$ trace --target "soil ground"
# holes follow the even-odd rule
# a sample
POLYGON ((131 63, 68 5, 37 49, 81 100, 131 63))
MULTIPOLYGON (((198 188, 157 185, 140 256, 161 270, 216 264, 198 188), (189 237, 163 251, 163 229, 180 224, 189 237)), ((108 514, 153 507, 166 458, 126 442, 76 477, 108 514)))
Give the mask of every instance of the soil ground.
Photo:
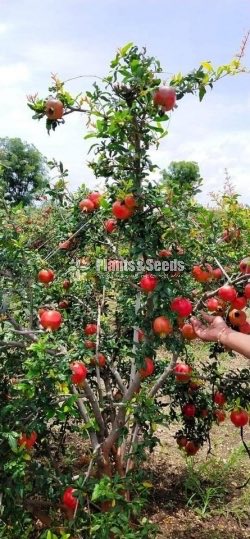
MULTIPOLYGON (((212 447, 212 454, 207 455, 207 447, 203 448, 194 458, 186 460, 182 451, 177 448, 176 442, 173 437, 177 427, 173 425, 172 430, 161 428, 156 433, 161 440, 161 446, 157 447, 150 461, 150 471, 153 487, 151 491, 148 513, 148 518, 159 526, 158 539, 250 539, 250 482, 244 488, 240 488, 250 477, 249 458, 244 449, 240 439, 239 430, 227 419, 223 424, 214 427, 211 435, 212 447)), ((230 369, 238 369, 249 365, 249 361, 237 355, 234 359, 230 359, 230 369)), ((205 350, 198 345, 195 353, 204 355, 205 350)), ((250 428, 246 428, 246 441, 250 442, 250 428)), ((228 368, 228 359, 225 359, 225 368, 228 368)))

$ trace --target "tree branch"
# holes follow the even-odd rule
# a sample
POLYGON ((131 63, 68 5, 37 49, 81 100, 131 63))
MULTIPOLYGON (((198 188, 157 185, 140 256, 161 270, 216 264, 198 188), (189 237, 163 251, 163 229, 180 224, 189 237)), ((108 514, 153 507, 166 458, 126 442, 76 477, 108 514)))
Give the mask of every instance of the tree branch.
POLYGON ((13 348, 26 348, 26 346, 24 342, 18 341, 9 341, 4 342, 0 341, 0 352, 2 349, 13 348))
POLYGON ((109 435, 106 439, 103 444, 103 452, 108 453, 118 438, 120 429, 124 426, 125 422, 126 414, 126 403, 130 400, 137 389, 139 388, 141 379, 139 373, 137 372, 132 382, 126 392, 121 403, 121 407, 120 407, 117 415, 112 429, 109 435))
POLYGON ((103 405, 103 399, 102 386, 100 372, 99 362, 98 358, 99 350, 100 337, 101 325, 101 317, 104 305, 105 297, 105 286, 103 286, 102 297, 101 301, 98 304, 97 324, 96 341, 95 359, 96 365, 96 374, 98 386, 99 398, 101 406, 103 405))
MULTIPOLYGON (((216 289, 216 290, 208 292, 208 291, 203 294, 196 305, 193 310, 193 312, 195 312, 200 308, 203 303, 204 305, 204 301, 216 295, 221 287, 221 286, 216 289)), ((245 275, 241 275, 237 277, 233 280, 231 280, 230 285, 235 285, 243 283, 248 281, 249 279, 249 275, 247 274, 245 275)))
MULTIPOLYGON (((72 385, 72 390, 74 395, 78 397, 76 402, 81 416, 84 419, 85 423, 89 423, 90 419, 89 415, 82 398, 80 398, 77 390, 75 386, 76 385, 72 385)), ((93 449, 95 450, 99 445, 99 444, 96 433, 90 430, 89 434, 93 449)))
POLYGON ((167 378, 172 372, 174 367, 175 367, 178 357, 178 355, 175 351, 169 364, 165 369, 163 373, 156 382, 152 388, 149 393, 149 397, 154 397, 158 391, 162 386, 167 378))
POLYGON ((94 415, 100 429, 100 435, 102 440, 107 433, 107 430, 104 422, 98 402, 90 386, 87 381, 86 379, 83 386, 84 392, 90 404, 94 415))
MULTIPOLYGON (((132 381, 135 375, 136 371, 136 363, 135 358, 137 349, 138 341, 139 343, 138 335, 139 335, 137 327, 134 327, 133 336, 133 344, 132 353, 133 355, 131 365, 130 382, 132 381)), ((140 308, 141 293, 139 291, 136 296, 135 309, 135 315, 136 317, 140 308)))

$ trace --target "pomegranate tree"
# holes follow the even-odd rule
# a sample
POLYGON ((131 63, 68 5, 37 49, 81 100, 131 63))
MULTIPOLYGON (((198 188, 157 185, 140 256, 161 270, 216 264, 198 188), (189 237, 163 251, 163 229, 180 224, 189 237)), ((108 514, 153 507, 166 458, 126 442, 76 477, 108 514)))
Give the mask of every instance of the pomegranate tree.
POLYGON ((177 105, 181 114, 182 100, 186 94, 198 94, 200 100, 220 77, 240 70, 239 60, 217 70, 206 63, 185 76, 173 76, 166 87, 161 79, 160 63, 131 44, 119 50, 107 77, 83 98, 73 98, 57 78, 53 77, 52 96, 46 99, 31 98, 29 105, 39 119, 46 117, 47 130, 60 128, 75 110, 87 115, 88 138, 95 138, 90 168, 98 186, 104 178, 105 185, 102 191, 89 191, 84 185, 70 197, 65 186, 66 172, 60 162, 57 187, 48 189, 42 210, 34 208, 33 226, 24 230, 23 239, 19 240, 12 223, 15 216, 4 213, 3 224, 6 234, 3 252, 3 288, 9 290, 3 302, 1 323, 5 332, 1 353, 3 357, 1 389, 5 399, 0 415, 3 427, 3 442, 0 446, 2 479, 9 489, 2 493, 6 531, 17 522, 21 523, 16 537, 20 538, 31 507, 34 523, 43 518, 46 527, 94 539, 100 538, 103 528, 109 537, 148 538, 152 531, 152 523, 135 518, 146 497, 142 464, 157 442, 156 425, 177 425, 173 441, 186 456, 194 456, 203 447, 208 447, 212 425, 222 421, 224 407, 240 408, 241 416, 231 416, 245 428, 249 394, 239 373, 222 374, 219 368, 221 343, 211 344, 210 357, 204 367, 194 360, 192 345, 196 338, 189 318, 209 305, 217 311, 220 306, 226 321, 240 331, 247 322, 244 315, 233 304, 239 296, 249 298, 247 265, 238 272, 240 260, 246 257, 244 229, 233 241, 238 242, 240 255, 225 250, 229 243, 217 242, 226 226, 216 212, 201 209, 194 199, 201 182, 197 164, 172 163, 160 182, 154 182, 150 174, 156 169, 149 151, 157 147, 166 133, 165 126, 177 105), (27 457, 27 444, 32 431, 38 434, 27 457), (37 509, 37 498, 45 510, 37 509), (42 280, 36 276, 42 267, 42 280))

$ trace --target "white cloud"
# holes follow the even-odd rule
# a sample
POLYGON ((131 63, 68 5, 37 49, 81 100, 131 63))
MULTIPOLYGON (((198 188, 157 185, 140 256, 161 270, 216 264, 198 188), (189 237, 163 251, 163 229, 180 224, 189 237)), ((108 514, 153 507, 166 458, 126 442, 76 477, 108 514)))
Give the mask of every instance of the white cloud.
POLYGON ((0 71, 1 87, 6 87, 10 88, 11 85, 18 85, 18 84, 28 80, 30 76, 30 71, 28 67, 25 63, 20 62, 15 64, 5 65, 0 65, 0 71))
POLYGON ((0 23, 0 35, 5 34, 7 33, 10 28, 10 25, 6 23, 0 23))
MULTIPOLYGON (((70 187, 75 190, 83 181, 94 187, 96 181, 92 173, 87 167, 87 161, 91 158, 86 154, 91 143, 82 139, 86 131, 85 118, 77 114, 67 117, 65 126, 58 129, 48 137, 43 120, 39 123, 32 120, 32 113, 26 105, 26 94, 38 92, 42 97, 46 97, 51 71, 56 71, 62 79, 82 75, 105 75, 109 68, 109 61, 114 53, 114 39, 111 32, 105 41, 92 27, 93 39, 85 38, 84 29, 82 34, 69 30, 69 34, 62 38, 63 33, 60 27, 54 27, 49 39, 43 39, 42 32, 34 33, 31 46, 30 36, 25 33, 26 18, 19 27, 20 39, 16 36, 20 47, 12 48, 14 43, 4 49, 5 59, 1 48, 0 67, 0 78, 1 136, 18 136, 30 143, 34 143, 42 153, 48 157, 63 161, 70 173, 70 187)), ((247 85, 240 95, 239 90, 241 77, 235 79, 229 78, 218 84, 213 92, 209 92, 201 104, 192 96, 183 99, 172 116, 169 128, 169 135, 162 141, 159 151, 152 151, 152 160, 162 168, 166 168, 172 160, 194 160, 198 162, 204 180, 203 201, 209 191, 222 187, 224 180, 224 169, 227 167, 237 188, 250 203, 250 184, 248 174, 250 167, 250 156, 247 130, 250 123, 250 93, 247 85)), ((92 84, 93 78, 87 76, 71 82, 66 86, 74 93, 89 88, 92 84)), ((10 26, 0 22, 0 37, 5 38, 10 26)), ((20 3, 21 17, 25 15, 23 8, 20 3)))

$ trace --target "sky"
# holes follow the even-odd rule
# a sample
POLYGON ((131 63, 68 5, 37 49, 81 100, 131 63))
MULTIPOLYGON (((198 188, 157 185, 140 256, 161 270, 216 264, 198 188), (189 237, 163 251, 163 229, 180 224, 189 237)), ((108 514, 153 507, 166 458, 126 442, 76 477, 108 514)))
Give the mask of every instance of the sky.
MULTIPOLYGON (((0 0, 0 137, 19 137, 37 147, 46 157, 63 161, 65 168, 69 169, 69 188, 74 191, 83 182, 92 188, 98 186, 92 172, 87 168, 88 149, 93 140, 84 141, 83 137, 86 132, 85 118, 77 113, 67 117, 66 125, 48 136, 44 121, 35 122, 26 102, 26 95, 37 93, 43 98, 47 96, 51 73, 57 73, 62 80, 81 75, 85 76, 67 85, 74 94, 91 88, 95 75, 103 77, 108 73, 110 63, 118 48, 131 41, 140 47, 146 46, 148 53, 158 58, 165 72, 162 79, 167 82, 170 73, 181 72, 185 73, 200 65, 201 61, 211 60, 213 65, 227 64, 239 50, 242 39, 250 27, 250 0, 158 0, 42 0, 0 0)), ((209 192, 222 190, 227 168, 237 192, 241 195, 241 202, 250 204, 250 72, 234 77, 227 77, 216 84, 212 92, 208 92, 201 104, 196 96, 189 96, 179 102, 178 109, 172 112, 168 135, 161 144, 159 150, 152 153, 153 160, 161 168, 167 168, 172 160, 192 160, 198 162, 204 182, 200 199, 205 203, 209 202, 209 192)), ((243 62, 250 70, 250 40, 243 62)))

